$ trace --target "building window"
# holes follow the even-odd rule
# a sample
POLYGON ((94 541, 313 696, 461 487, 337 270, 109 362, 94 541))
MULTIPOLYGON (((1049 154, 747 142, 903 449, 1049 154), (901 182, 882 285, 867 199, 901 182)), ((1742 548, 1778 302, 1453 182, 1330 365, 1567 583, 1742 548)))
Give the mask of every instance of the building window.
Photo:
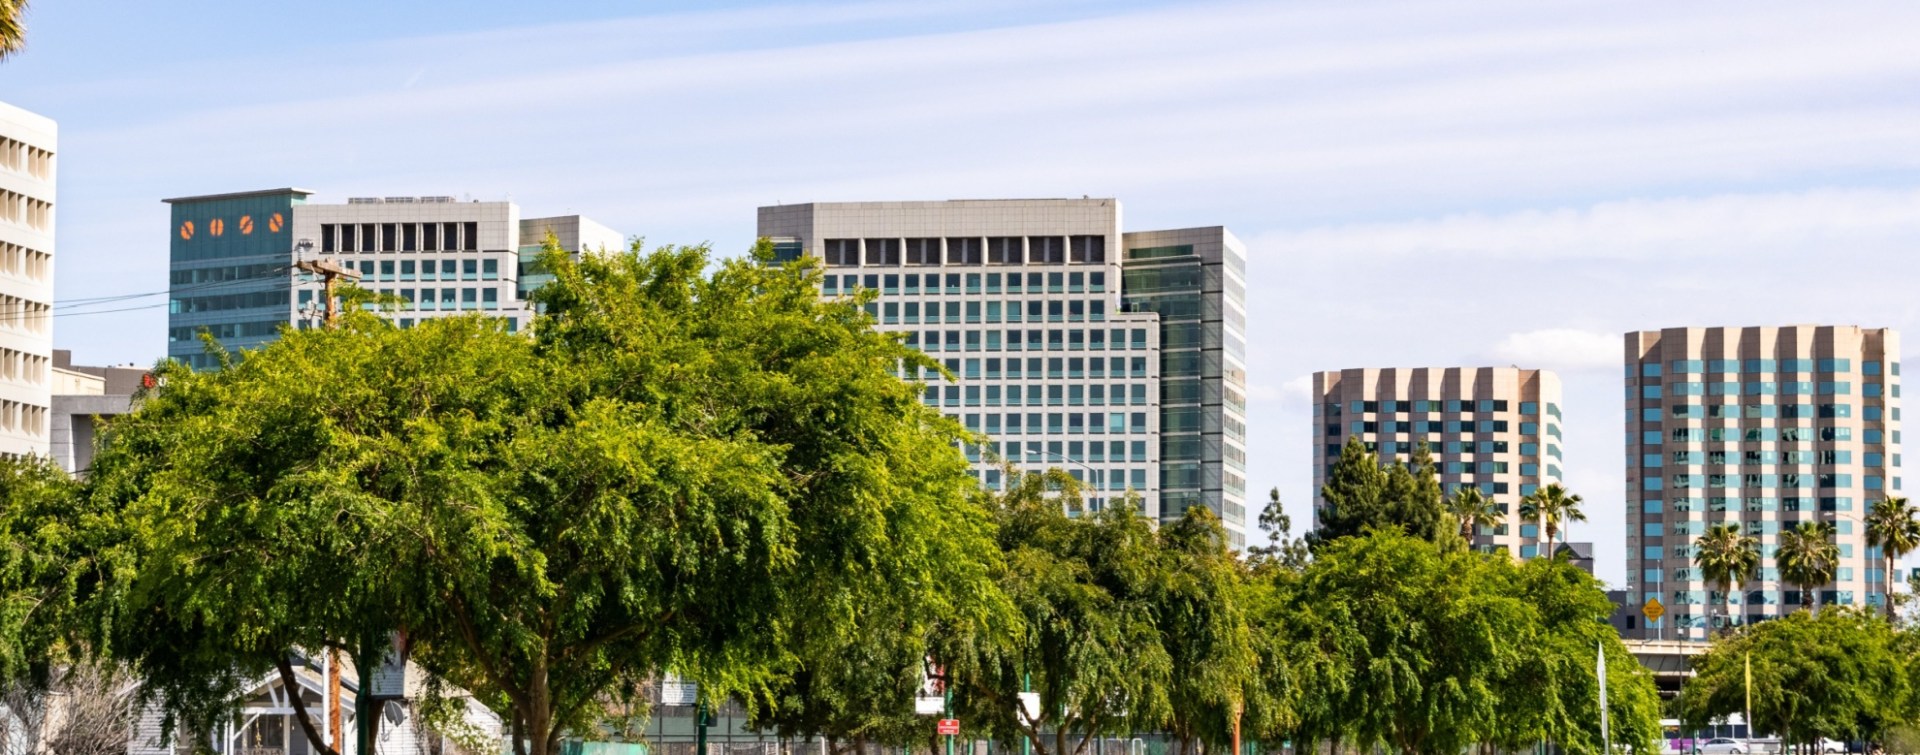
POLYGON ((1021 237, 993 237, 986 239, 986 255, 988 264, 1000 264, 1011 265, 1024 264, 1024 253, 1021 237))

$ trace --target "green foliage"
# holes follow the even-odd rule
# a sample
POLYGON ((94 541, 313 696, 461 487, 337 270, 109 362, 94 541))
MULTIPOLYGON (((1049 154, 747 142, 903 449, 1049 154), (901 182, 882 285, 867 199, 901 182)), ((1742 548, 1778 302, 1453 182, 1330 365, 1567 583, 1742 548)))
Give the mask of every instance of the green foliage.
POLYGON ((95 508, 73 480, 46 458, 0 458, 0 679, 9 684, 43 685, 48 681, 51 668, 70 659, 74 653, 100 644, 96 626, 101 617, 90 612, 91 598, 110 585, 118 566, 95 535, 103 519, 110 521, 110 513, 95 508))
MULTIPOLYGON (((1723 523, 1711 526, 1696 542, 1695 562, 1705 579, 1716 586, 1721 597, 1709 603, 1719 604, 1724 608, 1736 586, 1743 584, 1757 575, 1760 562, 1759 542, 1757 538, 1742 534, 1739 524, 1723 523)), ((1730 614, 1726 623, 1730 628, 1734 621, 1730 614)))
POLYGON ((232 672, 260 670, 291 648, 346 644, 404 629, 420 662, 507 711, 538 754, 551 751, 563 730, 593 727, 603 705, 666 669, 699 680, 711 696, 759 691, 806 658, 826 657, 874 627, 911 619, 902 636, 924 636, 927 621, 958 616, 979 623, 994 609, 993 546, 987 510, 972 504, 959 428, 919 402, 916 387, 893 376, 900 364, 923 364, 925 358, 876 331, 854 304, 820 300, 809 265, 765 266, 771 250, 715 267, 705 247, 680 247, 570 259, 551 244, 542 261, 555 278, 536 296, 543 309, 531 340, 481 318, 436 318, 404 331, 355 310, 340 330, 292 332, 220 372, 165 369, 166 388, 108 430, 96 467, 97 497, 124 512, 139 568, 116 639, 177 710, 211 713, 230 698, 232 672))
POLYGON ((1797 586, 1802 594, 1802 605, 1810 605, 1812 612, 1819 613, 1819 594, 1817 588, 1832 581, 1838 567, 1839 549, 1835 541, 1835 525, 1830 522, 1802 522, 1800 526, 1781 532, 1775 557, 1782 580, 1797 586))
POLYGON ((1303 568, 1310 557, 1305 540, 1293 538, 1291 534, 1291 517, 1285 512, 1277 486, 1271 490, 1268 502, 1264 506, 1258 520, 1262 529, 1266 531, 1268 539, 1267 545, 1250 547, 1247 551, 1249 562, 1256 570, 1270 567, 1293 569, 1303 568))
POLYGON ((1504 523, 1505 515, 1499 503, 1484 494, 1477 485, 1462 485, 1445 502, 1445 510, 1459 526, 1460 536, 1470 544, 1479 527, 1498 527, 1504 523))
POLYGON ((1418 538, 1435 540, 1441 528, 1442 496, 1430 454, 1423 443, 1418 444, 1409 465, 1394 463, 1384 465, 1355 438, 1350 437, 1321 491, 1322 504, 1316 514, 1316 527, 1306 538, 1316 551, 1326 543, 1375 529, 1394 528, 1418 538))
POLYGON ((1688 680, 1678 700, 1678 712, 1693 726, 1746 709, 1746 667, 1751 662, 1751 719, 1758 729, 1777 733, 1785 743, 1809 743, 1821 738, 1878 740, 1897 724, 1911 725, 1915 719, 1911 677, 1916 639, 1898 634, 1868 611, 1842 608, 1818 614, 1799 612, 1748 627, 1715 642, 1708 652, 1692 659, 1694 678, 1688 680))
MULTIPOLYGON (((1566 524, 1587 519, 1580 507, 1584 500, 1579 496, 1571 493, 1559 483, 1552 483, 1537 489, 1531 494, 1522 499, 1519 513, 1523 521, 1540 525, 1543 538, 1542 555, 1551 554, 1557 536, 1563 534, 1566 524)), ((1564 542, 1564 536, 1557 541, 1564 542)))
POLYGON ((1890 496, 1874 503, 1865 521, 1869 546, 1881 548, 1884 561, 1883 574, 1886 615, 1890 621, 1895 618, 1894 575, 1898 559, 1920 547, 1920 512, 1904 497, 1890 496))
POLYGON ((0 0, 0 60, 4 60, 24 48, 25 42, 25 31, 23 19, 28 4, 26 0, 0 0))

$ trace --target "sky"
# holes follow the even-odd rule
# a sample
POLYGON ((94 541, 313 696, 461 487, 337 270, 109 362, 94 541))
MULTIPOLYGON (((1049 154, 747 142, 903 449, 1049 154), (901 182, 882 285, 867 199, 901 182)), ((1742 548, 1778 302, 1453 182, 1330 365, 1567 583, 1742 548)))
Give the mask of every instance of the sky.
MULTIPOLYGON (((1121 2, 1007 0, 783 3, 459 2, 34 1, 26 51, 0 65, 0 98, 60 122, 56 293, 61 300, 164 291, 169 227, 163 197, 290 186, 314 189, 323 203, 355 196, 440 195, 517 201, 527 215, 581 213, 652 243, 707 243, 731 255, 752 243, 756 207, 783 202, 1025 197, 1118 197, 1128 229, 1227 225, 1249 247, 1250 499, 1277 487, 1300 529, 1311 519, 1310 372, 1351 367, 1516 365, 1556 370, 1565 384, 1565 478, 1590 515, 1571 538, 1595 541, 1601 578, 1624 582, 1622 332, 1678 326, 1828 324, 1915 328, 1920 211, 1920 3, 1439 1, 1121 2)), ((150 363, 165 353, 164 307, 56 319, 55 343, 84 363, 150 363)))

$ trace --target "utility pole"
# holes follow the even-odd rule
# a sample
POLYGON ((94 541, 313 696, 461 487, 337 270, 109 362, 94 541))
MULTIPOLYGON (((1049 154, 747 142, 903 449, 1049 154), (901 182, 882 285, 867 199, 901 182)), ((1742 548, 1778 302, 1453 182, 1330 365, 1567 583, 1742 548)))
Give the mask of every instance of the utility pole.
MULTIPOLYGON (((334 326, 336 321, 336 309, 334 293, 335 279, 342 278, 357 281, 362 277, 358 271, 348 269, 328 260, 297 260, 294 265, 295 268, 321 277, 323 285, 324 313, 323 327, 330 328, 334 326)), ((311 240, 303 239, 296 245, 297 252, 301 254, 311 250, 312 244, 311 240)))

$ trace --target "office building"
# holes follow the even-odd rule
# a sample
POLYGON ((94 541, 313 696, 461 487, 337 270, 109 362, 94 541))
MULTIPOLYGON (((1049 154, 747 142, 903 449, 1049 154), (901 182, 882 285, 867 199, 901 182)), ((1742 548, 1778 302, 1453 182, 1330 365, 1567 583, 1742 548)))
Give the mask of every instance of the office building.
POLYGON ((1895 331, 1847 326, 1790 326, 1786 327, 1673 328, 1625 334, 1625 368, 1628 585, 1638 604, 1658 598, 1667 615, 1644 635, 1664 639, 1706 639, 1709 617, 1749 623, 1783 615, 1803 605, 1797 586, 1784 583, 1775 558, 1781 533, 1809 520, 1834 524, 1841 558, 1833 581, 1812 592, 1825 605, 1881 605, 1886 598, 1882 560, 1867 543, 1863 519, 1874 502, 1899 493, 1899 343, 1895 331), (1761 557, 1759 575, 1724 595, 1704 579, 1692 559, 1695 542, 1710 525, 1731 522, 1759 540, 1761 557))
POLYGON ((1511 367, 1354 369, 1320 372, 1313 374, 1315 445, 1314 484, 1316 513, 1324 502, 1319 493, 1348 439, 1357 438, 1385 462, 1407 462, 1422 440, 1429 446, 1444 493, 1451 494, 1464 485, 1476 485, 1508 514, 1503 525, 1478 527, 1472 542, 1480 551, 1502 550, 1525 559, 1540 555, 1543 536, 1536 525, 1522 523, 1517 516, 1520 500, 1541 486, 1562 482, 1561 383, 1552 371, 1511 367))
POLYGON ((759 231, 785 256, 811 255, 824 261, 823 296, 847 295, 865 287, 879 295, 868 307, 879 329, 904 333, 907 343, 942 361, 955 380, 927 375, 926 401, 991 439, 985 448, 966 449, 984 485, 1002 485, 999 458, 1028 469, 1060 467, 1089 485, 1091 507, 1132 489, 1141 496, 1146 516, 1177 518, 1188 505, 1207 505, 1220 516, 1235 546, 1244 544, 1244 307, 1244 250, 1221 228, 1145 233, 1123 233, 1119 203, 1111 199, 824 203, 759 208, 759 231), (1168 364, 1161 340, 1169 322, 1178 330, 1178 364, 1168 364), (1123 272, 1141 281, 1141 292, 1122 291, 1123 272), (1179 404, 1162 402, 1171 379, 1179 404), (1133 259, 1158 261, 1134 271, 1133 259), (1170 420, 1178 432, 1162 433, 1170 420))
POLYGON ((129 365, 115 366, 85 366, 72 364, 70 350, 56 349, 53 353, 53 380, 50 427, 50 456, 63 470, 76 475, 84 474, 91 466, 98 429, 102 423, 130 412, 134 395, 143 388, 152 385, 152 375, 145 369, 129 365))
POLYGON ((252 348, 275 338, 281 326, 310 327, 320 322, 326 309, 321 284, 313 275, 294 270, 296 260, 326 260, 358 274, 357 285, 404 302, 386 315, 404 327, 426 318, 479 311, 506 318, 509 328, 522 329, 532 318, 521 273, 551 231, 568 250, 625 248, 623 236, 579 215, 523 219, 513 202, 458 201, 446 196, 353 198, 342 204, 312 204, 309 190, 283 189, 167 199, 172 208, 171 259, 172 308, 169 325, 169 356, 202 369, 213 365, 197 334, 208 331, 229 350, 252 348))
POLYGON ((55 249, 55 187, 57 168, 57 127, 53 120, 0 102, 0 455, 16 457, 48 454, 51 383, 53 264, 55 249))

